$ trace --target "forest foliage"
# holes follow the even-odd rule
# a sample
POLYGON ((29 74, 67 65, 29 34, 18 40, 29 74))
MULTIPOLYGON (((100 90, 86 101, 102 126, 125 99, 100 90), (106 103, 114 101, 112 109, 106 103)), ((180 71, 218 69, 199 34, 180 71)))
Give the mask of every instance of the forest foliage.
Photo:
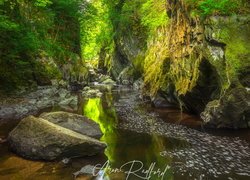
POLYGON ((216 15, 230 15, 238 13, 249 13, 249 1, 247 0, 186 0, 186 1, 190 7, 193 15, 205 16, 216 15))
MULTIPOLYGON (((145 52, 145 55, 139 55, 133 64, 138 64, 143 70, 144 81, 151 94, 155 94, 159 88, 163 88, 167 85, 167 81, 174 75, 168 70, 175 69, 170 67, 170 62, 168 48, 168 32, 170 20, 167 13, 165 0, 70 0, 0 0, 0 35, 1 39, 0 48, 1 52, 0 57, 0 87, 6 89, 16 89, 22 85, 29 86, 46 83, 46 79, 56 78, 60 78, 63 65, 72 63, 74 71, 79 71, 85 62, 98 62, 99 58, 104 58, 104 65, 109 71, 112 67, 113 61, 112 59, 116 50, 116 41, 121 36, 128 36, 131 34, 140 40, 140 45, 145 52)), ((249 4, 248 0, 184 0, 190 9, 191 16, 196 16, 205 17, 213 15, 230 15, 236 13, 249 13, 249 4)))
POLYGON ((46 83, 47 79, 59 77, 60 75, 59 67, 68 62, 78 61, 80 55, 79 36, 80 27, 78 21, 79 13, 79 5, 77 1, 57 0, 58 1, 48 0, 17 0, 1 0, 0 4, 1 8, 0 25, 0 30, 1 42, 0 47, 1 51, 0 68, 0 73, 1 89, 10 90, 16 89, 20 86, 24 85, 32 87, 33 85, 46 83))

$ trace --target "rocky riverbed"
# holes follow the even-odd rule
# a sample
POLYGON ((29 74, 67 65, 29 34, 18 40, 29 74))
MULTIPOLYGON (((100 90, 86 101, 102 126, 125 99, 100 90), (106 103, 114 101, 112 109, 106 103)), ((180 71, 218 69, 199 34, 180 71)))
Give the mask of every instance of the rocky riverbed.
POLYGON ((188 145, 184 148, 175 148, 171 150, 167 150, 160 152, 162 156, 169 157, 174 160, 171 164, 174 174, 179 175, 183 175, 192 179, 202 179, 206 177, 211 178, 223 178, 227 177, 227 179, 246 179, 250 177, 250 146, 249 142, 238 138, 215 136, 202 131, 189 128, 182 125, 166 123, 163 118, 159 118, 157 113, 148 112, 145 107, 145 105, 139 97, 139 95, 135 92, 122 97, 115 105, 117 113, 121 120, 118 126, 120 128, 143 133, 154 134, 158 136, 162 136, 168 138, 173 138, 184 142, 188 145))
MULTIPOLYGON (((53 162, 42 163, 27 161, 15 155, 8 151, 5 137, 13 128, 6 128, 8 124, 0 127, 0 137, 2 140, 0 147, 3 157, 0 161, 0 177, 11 177, 15 175, 19 175, 28 178, 40 177, 56 179, 60 178, 71 179, 75 176, 76 179, 87 178, 91 178, 91 175, 86 175, 86 172, 82 172, 85 166, 93 168, 97 164, 103 164, 108 160, 112 168, 118 168, 125 163, 134 160, 141 160, 148 169, 151 163, 156 162, 156 166, 162 169, 169 165, 170 170, 166 173, 166 177, 179 180, 186 179, 249 179, 250 175, 250 148, 248 134, 243 137, 239 136, 240 131, 230 131, 230 134, 236 134, 232 137, 227 134, 215 135, 215 133, 207 133, 206 130, 192 128, 179 124, 179 120, 183 117, 196 121, 195 117, 188 115, 177 110, 151 108, 150 102, 143 99, 138 92, 128 88, 110 88, 103 89, 99 87, 102 90, 97 90, 90 88, 85 88, 80 95, 87 98, 80 98, 80 102, 76 106, 80 115, 84 115, 98 123, 103 133, 101 141, 108 145, 105 152, 93 157, 66 159, 61 162, 53 162), (27 166, 38 167, 29 174, 23 172, 17 169, 10 171, 10 169, 15 167, 18 161, 20 165, 19 169, 25 169, 27 166), (171 118, 175 119, 175 123, 168 122, 171 118)), ((72 123, 72 118, 62 118, 56 113, 45 113, 39 116, 52 122, 57 123, 64 128, 68 128, 69 123, 77 132, 83 128, 77 123, 72 123)), ((111 179, 123 179, 127 175, 123 172, 112 174, 105 174, 111 179)), ((24 97, 34 97, 29 94, 24 97)), ((155 176, 150 179, 157 179, 155 176)), ((59 100, 55 100, 59 104, 59 100)))
POLYGON ((23 118, 29 115, 34 115, 47 108, 50 108, 55 106, 59 106, 59 107, 68 111, 75 111, 77 110, 78 98, 76 94, 73 94, 65 88, 60 87, 56 86, 43 86, 41 87, 37 87, 39 88, 35 91, 28 93, 21 94, 17 96, 13 97, 10 97, 2 98, 0 105, 0 121, 3 120, 14 120, 23 118))

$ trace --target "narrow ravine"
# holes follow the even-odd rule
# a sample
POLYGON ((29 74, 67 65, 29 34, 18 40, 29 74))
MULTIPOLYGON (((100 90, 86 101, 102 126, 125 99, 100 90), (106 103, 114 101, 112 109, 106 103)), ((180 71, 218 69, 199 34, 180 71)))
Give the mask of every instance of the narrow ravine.
POLYGON ((0 156, 0 180, 72 180, 194 180, 250 180, 250 0, 8 0, 0 0, 0 156))

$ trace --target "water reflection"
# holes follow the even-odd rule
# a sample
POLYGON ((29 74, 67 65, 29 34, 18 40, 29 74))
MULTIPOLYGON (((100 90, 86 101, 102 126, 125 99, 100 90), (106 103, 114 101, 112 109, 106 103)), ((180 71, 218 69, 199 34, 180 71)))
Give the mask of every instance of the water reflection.
MULTIPOLYGON (((143 169, 148 170, 148 172, 152 171, 151 178, 149 179, 159 179, 159 173, 154 175, 153 176, 153 172, 157 170, 163 172, 168 166, 172 161, 171 157, 162 157, 160 153, 166 150, 166 148, 171 148, 177 144, 174 139, 170 140, 166 140, 166 138, 160 137, 156 135, 140 134, 133 132, 125 130, 117 129, 117 125, 119 121, 114 108, 112 95, 110 92, 104 94, 102 98, 92 98, 84 100, 82 113, 84 115, 93 120, 99 124, 104 135, 101 140, 107 143, 107 149, 105 150, 105 154, 108 160, 109 169, 110 168, 114 169, 123 166, 123 172, 111 173, 106 173, 105 179, 125 179, 125 172, 131 169, 132 163, 128 163, 135 160, 142 163, 137 163, 133 164, 132 170, 136 170, 140 168, 143 163, 143 169), (127 163, 129 165, 122 166, 127 163)), ((141 177, 147 176, 147 174, 143 173, 142 169, 136 173, 140 178, 132 174, 131 179, 142 179, 141 177)), ((172 179, 171 169, 167 169, 165 173, 164 179, 172 179)))
MULTIPOLYGON (((243 130, 239 131, 229 131, 227 132, 220 130, 218 136, 212 136, 206 133, 193 130, 182 126, 164 123, 163 131, 168 133, 167 137, 137 133, 125 130, 117 129, 118 125, 122 121, 116 114, 116 107, 122 107, 127 103, 134 104, 131 102, 132 90, 117 89, 112 91, 107 89, 101 98, 94 98, 82 100, 78 110, 78 114, 84 114, 98 123, 99 123, 104 134, 101 140, 106 142, 109 145, 104 154, 98 156, 73 159, 70 163, 65 165, 61 162, 37 162, 22 159, 9 151, 6 143, 0 143, 0 179, 6 180, 13 179, 46 179, 55 180, 59 179, 72 180, 72 174, 87 165, 104 164, 108 159, 112 168, 117 168, 130 161, 137 160, 144 163, 144 169, 149 168, 152 163, 156 162, 155 171, 159 167, 162 171, 168 165, 173 166, 173 170, 169 169, 165 174, 164 179, 196 179, 204 179, 202 175, 206 175, 206 179, 215 179, 213 172, 220 173, 219 179, 244 179, 248 180, 250 171, 249 168, 250 158, 249 143, 244 142, 240 139, 232 137, 240 136, 243 140, 249 139, 249 129, 242 135, 243 130), (222 136, 230 136, 228 137, 220 137, 222 136), (213 170, 212 174, 209 170, 213 170)), ((164 121, 176 120, 181 114, 174 110, 159 110, 154 109, 153 112, 157 112, 164 121)), ((15 127, 18 122, 9 121, 5 124, 0 124, 0 138, 5 139, 11 129, 15 127)), ((118 180, 126 179, 126 167, 123 172, 109 174, 99 178, 105 179, 118 180)), ((141 108, 135 108, 135 111, 140 110, 135 117, 144 113, 147 109, 144 104, 141 108)), ((151 128, 158 123, 152 118, 151 128)), ((132 175, 129 179, 135 180, 139 179, 132 175)), ((155 175, 150 179, 161 179, 155 175)), ((144 118, 151 118, 147 113, 144 118)), ((152 128, 149 132, 154 132, 152 128)), ((79 179, 86 178, 80 176, 79 179)), ((57 111, 62 109, 53 109, 57 111)))

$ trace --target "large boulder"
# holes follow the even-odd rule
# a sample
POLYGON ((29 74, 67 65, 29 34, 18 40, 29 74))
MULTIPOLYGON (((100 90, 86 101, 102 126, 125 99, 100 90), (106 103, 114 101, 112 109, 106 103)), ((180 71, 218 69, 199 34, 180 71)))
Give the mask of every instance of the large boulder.
POLYGON ((204 111, 201 115, 201 117, 204 122, 208 127, 225 128, 245 128, 250 127, 250 93, 246 89, 242 87, 238 87, 231 90, 226 93, 220 100, 216 100, 209 102, 204 111))
POLYGON ((59 111, 60 112, 55 112, 45 113, 41 114, 40 117, 41 118, 48 120, 50 122, 63 127, 79 133, 93 138, 98 138, 98 139, 103 135, 98 124, 91 120, 86 117, 76 114, 59 111))
POLYGON ((81 134, 71 130, 58 125, 52 123, 46 120, 41 118, 37 118, 33 116, 28 116, 22 120, 14 130, 9 134, 8 139, 9 145, 11 150, 23 157, 30 159, 37 160, 54 160, 64 158, 69 158, 87 156, 91 156, 99 153, 103 151, 106 146, 107 145, 95 139, 81 134))

